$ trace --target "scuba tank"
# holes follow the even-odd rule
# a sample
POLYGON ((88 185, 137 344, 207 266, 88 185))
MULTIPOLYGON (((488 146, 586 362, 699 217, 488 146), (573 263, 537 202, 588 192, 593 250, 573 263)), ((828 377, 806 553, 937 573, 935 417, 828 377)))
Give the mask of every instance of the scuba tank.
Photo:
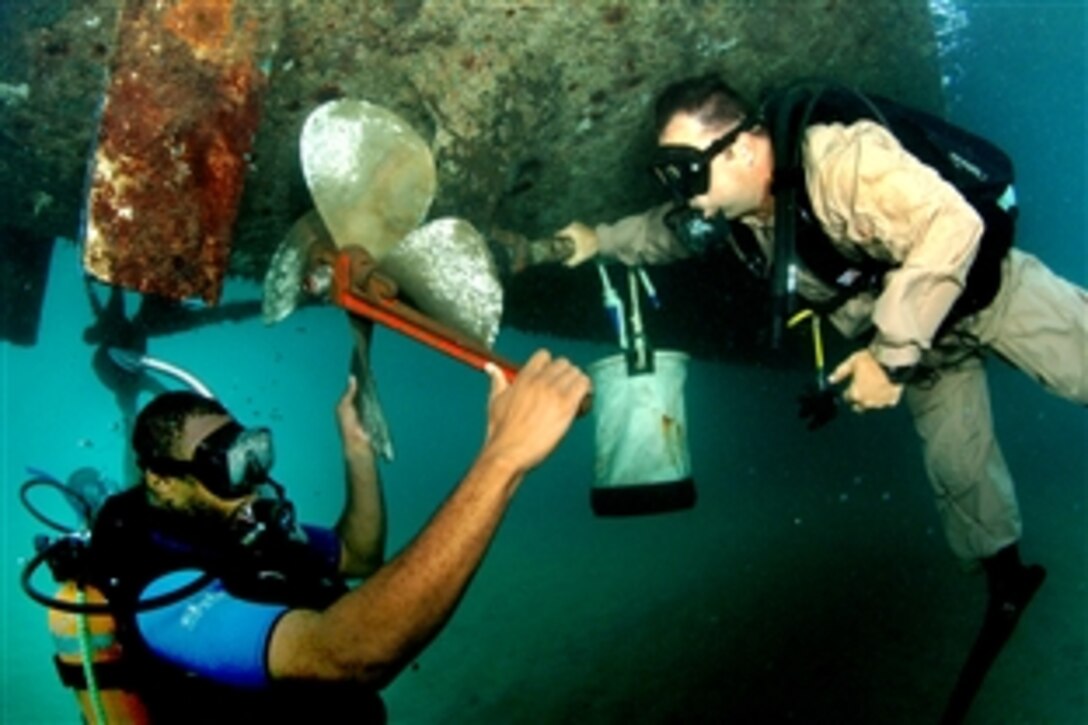
POLYGON ((80 468, 64 483, 42 471, 30 469, 32 476, 20 489, 21 500, 31 514, 47 526, 61 533, 56 539, 41 534, 34 539, 37 553, 25 567, 22 576, 23 588, 31 598, 47 607, 47 618, 55 649, 54 660, 62 684, 74 690, 84 721, 93 725, 109 723, 151 723, 147 707, 135 692, 125 687, 124 653, 117 636, 117 624, 102 593, 88 583, 89 533, 95 514, 112 487, 92 469, 80 468), (46 486, 58 491, 71 506, 80 520, 76 527, 66 526, 46 516, 30 502, 29 491, 46 486), (30 584, 33 574, 43 564, 47 564, 59 587, 52 597, 44 596, 30 584))
MULTIPOLYGON (((55 661, 62 684, 73 689, 86 722, 98 724, 121 722, 139 724, 151 722, 150 714, 142 699, 134 691, 128 690, 111 673, 124 671, 123 651, 117 636, 117 626, 114 617, 107 613, 77 613, 50 608, 48 612, 48 622, 55 646, 55 661)), ((79 607, 89 605, 107 607, 106 598, 94 586, 78 584, 74 579, 62 582, 54 596, 58 601, 71 603, 79 607)))

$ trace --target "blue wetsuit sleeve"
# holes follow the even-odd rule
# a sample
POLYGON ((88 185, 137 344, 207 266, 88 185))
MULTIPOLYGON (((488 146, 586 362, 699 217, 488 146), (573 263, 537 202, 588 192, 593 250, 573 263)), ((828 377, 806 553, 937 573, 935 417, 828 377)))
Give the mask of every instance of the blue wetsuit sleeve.
MULTIPOLYGON (((221 683, 239 687, 258 688, 268 685, 267 649, 272 631, 279 618, 289 610, 285 605, 256 603, 236 598, 225 591, 221 581, 213 580, 209 585, 178 602, 139 613, 137 617, 137 625, 141 635, 152 652, 168 662, 186 670, 221 683)), ((190 569, 172 572, 153 581, 143 592, 143 598, 165 595, 193 582, 203 573, 190 569)))
MULTIPOLYGON (((215 681, 240 687, 262 687, 268 683, 267 648, 274 625, 288 609, 285 605, 257 603, 237 598, 226 592, 221 581, 216 579, 197 592, 175 603, 137 614, 138 629, 152 652, 172 664, 215 681)), ((308 544, 330 573, 338 571, 342 543, 336 533, 329 528, 303 524, 308 544)), ((172 572, 153 581, 143 592, 143 599, 166 595, 194 582, 203 572, 191 569, 172 572)))

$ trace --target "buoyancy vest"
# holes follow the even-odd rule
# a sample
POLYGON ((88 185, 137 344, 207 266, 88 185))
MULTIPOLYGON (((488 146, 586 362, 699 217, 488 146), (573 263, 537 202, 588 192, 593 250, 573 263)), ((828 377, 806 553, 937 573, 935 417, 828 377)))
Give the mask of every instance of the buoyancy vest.
MULTIPOLYGON (((885 125, 905 149, 952 184, 983 219, 984 233, 964 290, 940 326, 939 336, 958 321, 990 305, 1000 287, 1001 264, 1013 242, 1017 212, 1012 186, 1014 175, 1011 159, 997 146, 942 119, 879 96, 870 96, 844 86, 821 82, 803 82, 767 94, 760 108, 775 154, 774 188, 776 208, 774 281, 777 337, 783 318, 793 312, 791 266, 798 261, 837 294, 817 307, 827 313, 861 292, 879 288, 882 277, 893 265, 867 257, 859 262, 843 255, 826 235, 812 209, 805 184, 801 150, 804 134, 811 125, 833 123, 849 124, 866 118, 885 125)), ((751 231, 733 223, 733 233, 741 238, 738 247, 752 248, 751 231)))
POLYGON ((218 529, 194 518, 151 506, 141 486, 110 497, 96 519, 92 538, 91 553, 94 576, 108 599, 119 607, 135 607, 136 599, 151 581, 169 572, 189 568, 206 572, 222 580, 227 591, 235 596, 256 601, 281 603, 291 607, 322 609, 344 593, 346 588, 338 573, 329 569, 306 544, 280 537, 255 548, 239 544, 237 535, 225 527, 218 529))
POLYGON ((113 609, 127 662, 124 671, 134 680, 125 686, 138 692, 151 711, 154 723, 279 721, 320 722, 384 722, 384 709, 377 694, 347 685, 275 683, 266 689, 248 690, 211 681, 161 661, 147 649, 136 627, 137 603, 145 587, 160 576, 182 569, 197 569, 220 579, 228 593, 243 599, 322 611, 347 591, 344 581, 304 545, 285 541, 281 547, 269 546, 260 552, 246 551, 228 534, 149 505, 142 485, 109 498, 96 520, 91 544, 92 578, 113 609))

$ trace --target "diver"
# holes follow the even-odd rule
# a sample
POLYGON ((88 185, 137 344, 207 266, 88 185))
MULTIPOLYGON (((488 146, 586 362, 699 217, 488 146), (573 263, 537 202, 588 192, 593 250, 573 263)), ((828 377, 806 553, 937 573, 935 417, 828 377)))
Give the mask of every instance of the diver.
MULTIPOLYGON (((154 338, 220 322, 241 320, 253 317, 258 313, 260 303, 252 301, 231 302, 212 308, 195 309, 177 301, 153 295, 139 295, 135 312, 130 315, 127 310, 125 289, 117 286, 107 286, 104 301, 99 296, 104 285, 94 282, 90 276, 84 278, 85 291, 93 317, 93 322, 84 329, 82 338, 85 343, 94 346, 91 365, 100 382, 113 394, 121 419, 121 427, 126 436, 130 436, 140 394, 144 392, 158 393, 168 389, 152 377, 141 374, 148 368, 156 369, 189 385, 200 387, 202 383, 186 377, 185 371, 148 356, 149 341, 154 338)), ((137 469, 129 449, 123 452, 123 470, 128 474, 135 474, 137 469)))
POLYGON ((705 244, 705 234, 694 241, 687 231, 692 218, 725 228, 719 239, 774 291, 777 328, 803 304, 825 317, 846 337, 867 340, 822 382, 831 399, 801 411, 818 425, 829 420, 837 385, 845 386, 840 399, 857 414, 893 407, 905 398, 922 444, 925 465, 948 542, 966 568, 985 570, 990 598, 973 660, 968 662, 945 716, 950 723, 961 719, 988 665, 1045 579, 1044 568, 1022 564, 1018 548, 1023 530, 1013 482, 994 434, 983 359, 992 354, 1014 365, 1053 393, 1082 405, 1088 402, 1088 294, 1012 244, 1015 212, 1011 165, 992 145, 946 123, 894 103, 881 104, 839 87, 826 94, 816 86, 766 95, 760 107, 749 103, 716 75, 705 75, 675 82, 658 97, 655 110, 658 146, 651 169, 673 200, 654 209, 593 228, 576 221, 556 233, 574 250, 563 263, 573 267, 598 255, 630 265, 663 263, 694 256, 705 244))
POLYGON ((136 416, 132 444, 142 477, 138 485, 109 497, 97 512, 87 554, 76 576, 102 593, 108 605, 85 605, 82 611, 113 614, 125 666, 104 674, 113 681, 101 687, 136 692, 151 722, 382 722, 386 718, 379 694, 441 630, 458 604, 525 475, 542 462, 563 438, 589 388, 588 377, 567 361, 540 349, 509 383, 499 369, 492 369, 484 444, 463 479, 416 537, 398 555, 386 560, 384 502, 374 450, 355 403, 358 383, 353 375, 336 409, 347 476, 345 508, 334 529, 300 524, 282 486, 269 476, 274 457, 270 430, 243 426, 216 400, 188 390, 164 392, 151 400, 136 416), (363 579, 354 589, 347 585, 350 578, 363 579))

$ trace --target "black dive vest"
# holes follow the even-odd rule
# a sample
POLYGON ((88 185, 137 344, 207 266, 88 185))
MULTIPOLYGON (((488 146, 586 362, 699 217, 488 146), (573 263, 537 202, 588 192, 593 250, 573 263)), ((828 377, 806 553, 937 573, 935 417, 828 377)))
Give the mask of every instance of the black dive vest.
POLYGON ((304 544, 285 541, 281 547, 270 547, 264 552, 247 552, 227 537, 177 515, 149 506, 142 485, 109 498, 96 520, 91 544, 92 582, 102 590, 113 609, 124 654, 123 681, 117 684, 140 695, 157 723, 230 722, 385 722, 384 707, 375 693, 355 685, 275 683, 266 689, 250 690, 219 684, 167 664, 149 652, 136 627, 136 602, 145 587, 160 576, 176 570, 194 568, 220 579, 229 593, 242 599, 287 605, 292 608, 324 609, 348 590, 341 579, 304 544))
MULTIPOLYGON (((830 312, 858 293, 878 290, 891 264, 865 256, 860 260, 852 260, 843 255, 826 235, 812 209, 801 166, 800 146, 805 130, 813 124, 841 123, 848 124, 867 118, 886 126, 906 150, 950 182, 983 219, 984 231, 977 254, 968 273, 965 288, 942 323, 938 336, 952 327, 958 321, 987 307, 1000 289, 1002 262, 1013 243, 1017 210, 1004 199, 1013 181, 1012 161, 998 147, 939 118, 877 96, 866 96, 845 87, 818 83, 797 85, 769 95, 761 108, 775 150, 776 250, 776 272, 781 274, 784 268, 777 250, 791 243, 780 244, 780 233, 792 234, 793 256, 816 277, 837 292, 831 300, 816 306, 819 311, 830 312)), ((734 234, 751 236, 751 232, 734 223, 734 234)), ((754 241, 745 239, 739 246, 752 245, 754 241)))

